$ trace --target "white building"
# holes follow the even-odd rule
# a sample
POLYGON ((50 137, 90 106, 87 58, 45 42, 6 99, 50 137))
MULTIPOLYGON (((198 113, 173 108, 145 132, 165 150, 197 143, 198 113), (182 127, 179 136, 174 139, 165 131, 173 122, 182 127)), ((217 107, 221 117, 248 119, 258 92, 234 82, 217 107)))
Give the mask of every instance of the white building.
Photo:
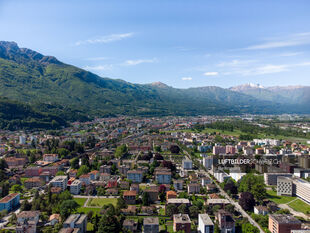
POLYGON ((225 181, 225 180, 231 178, 229 177, 231 176, 226 173, 222 171, 215 171, 213 175, 214 175, 214 176, 218 181, 219 182, 221 183, 225 181))
POLYGON ((280 177, 277 177, 277 195, 281 196, 282 195, 292 196, 293 194, 293 183, 291 178, 282 176, 278 176, 280 177))
POLYGON ((68 181, 67 176, 57 176, 53 178, 50 182, 50 184, 54 187, 60 187, 62 190, 63 192, 67 187, 67 183, 68 181))
POLYGON ((211 169, 213 164, 213 156, 206 156, 208 157, 204 157, 202 160, 203 166, 207 169, 211 169))
POLYGON ((70 188, 70 193, 74 195, 78 195, 80 193, 81 185, 82 187, 82 182, 79 180, 75 180, 71 183, 70 188))
POLYGON ((24 136, 19 136, 19 144, 25 144, 26 142, 26 137, 24 136))
POLYGON ((185 170, 192 170, 192 160, 186 159, 185 158, 182 162, 182 168, 185 170))
POLYGON ((198 219, 198 232, 201 233, 213 233, 214 231, 214 225, 208 214, 199 214, 198 219))

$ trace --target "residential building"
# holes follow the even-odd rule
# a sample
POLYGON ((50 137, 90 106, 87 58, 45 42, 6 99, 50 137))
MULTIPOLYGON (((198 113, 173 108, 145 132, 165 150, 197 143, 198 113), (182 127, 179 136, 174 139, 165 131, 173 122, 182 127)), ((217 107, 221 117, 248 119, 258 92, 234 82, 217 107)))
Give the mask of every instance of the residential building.
POLYGON ((254 206, 254 213, 260 215, 267 215, 268 213, 268 208, 265 206, 261 206, 261 205, 259 206, 254 206))
POLYGON ((71 214, 66 220, 63 224, 63 228, 78 228, 80 233, 86 233, 87 229, 87 215, 83 214, 71 214))
POLYGON ((82 184, 86 185, 86 186, 90 184, 91 181, 90 176, 89 174, 84 174, 80 176, 79 179, 82 183, 82 184))
POLYGON ((214 231, 214 225, 208 214, 199 214, 198 217, 198 233, 213 233, 214 231))
POLYGON ((123 195, 124 201, 125 199, 126 204, 135 204, 136 202, 136 198, 137 194, 136 191, 124 191, 123 195))
POLYGON ((213 154, 216 155, 225 154, 226 152, 226 147, 222 146, 214 146, 213 149, 213 154))
POLYGON ((269 216, 269 224, 268 228, 271 233, 291 233, 291 230, 300 230, 301 228, 301 222, 293 216, 292 215, 282 214, 272 214, 270 215, 269 216))
POLYGON ((41 179, 38 177, 32 177, 34 178, 30 178, 24 181, 24 185, 27 189, 38 188, 36 187, 41 187, 43 183, 41 179))
POLYGON ((148 217, 143 219, 143 233, 158 233, 159 231, 159 221, 158 217, 148 217))
POLYGON ((226 148, 226 154, 235 154, 236 153, 236 149, 235 146, 229 145, 227 145, 226 148))
POLYGON ((173 198, 177 198, 177 193, 175 191, 169 190, 171 191, 167 191, 166 194, 166 200, 173 198))
POLYGON ((13 210, 14 209, 19 206, 20 196, 20 194, 18 193, 12 193, 10 194, 9 194, 0 200, 0 211, 5 210, 7 210, 9 212, 13 210))
POLYGON ((174 189, 178 191, 183 190, 183 185, 184 181, 182 180, 173 180, 173 183, 174 189))
POLYGON ((174 214, 173 217, 173 228, 174 232, 184 231, 186 233, 190 233, 191 231, 191 222, 190 218, 188 214, 174 214))
POLYGON ((123 223, 123 227, 129 231, 134 232, 136 232, 137 231, 138 223, 138 222, 132 219, 125 219, 123 223))
POLYGON ((158 190, 156 186, 156 189, 147 189, 143 191, 147 193, 148 193, 149 199, 149 201, 152 203, 156 203, 154 202, 158 201, 158 190))
POLYGON ((155 179, 158 183, 159 184, 170 184, 171 182, 171 171, 157 171, 155 174, 155 179))
POLYGON ((182 159, 182 168, 185 170, 192 170, 192 160, 188 159, 184 159, 183 161, 182 159))
POLYGON ((127 179, 131 180, 134 183, 141 183, 143 179, 143 171, 137 170, 129 170, 127 173, 127 179))
POLYGON ((235 233, 235 222, 232 215, 228 212, 222 209, 218 211, 216 215, 216 218, 219 224, 219 228, 221 233, 235 233))
POLYGON ((59 160, 58 154, 44 154, 43 157, 43 161, 47 162, 51 162, 51 163, 55 162, 59 160))
POLYGON ((57 187, 61 188, 61 192, 62 191, 66 190, 67 186, 68 179, 67 176, 57 176, 53 178, 50 182, 50 183, 53 187, 57 187))
POLYGON ((26 221, 34 221, 36 225, 39 221, 39 217, 40 213, 39 211, 23 211, 17 214, 17 224, 22 224, 26 221))
POLYGON ((190 183, 187 188, 188 194, 195 194, 200 193, 200 184, 198 183, 190 183))
POLYGON ((81 189, 82 183, 80 180, 75 180, 71 183, 70 188, 70 193, 74 195, 78 195, 79 194, 81 189))

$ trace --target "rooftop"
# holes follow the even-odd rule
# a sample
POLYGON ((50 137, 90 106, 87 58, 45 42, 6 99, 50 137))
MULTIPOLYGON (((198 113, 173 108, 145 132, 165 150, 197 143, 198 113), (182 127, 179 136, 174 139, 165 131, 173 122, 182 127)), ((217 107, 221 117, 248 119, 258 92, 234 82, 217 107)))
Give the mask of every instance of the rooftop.
POLYGON ((280 214, 273 214, 269 216, 271 218, 279 223, 286 224, 301 224, 301 222, 293 216, 292 215, 280 214))
POLYGON ((214 225, 208 214, 199 214, 199 219, 201 219, 204 224, 207 225, 214 225))
POLYGON ((158 217, 146 217, 148 218, 144 218, 143 223, 145 225, 159 225, 159 221, 158 217))
POLYGON ((191 223, 191 222, 190 218, 188 214, 174 214, 173 217, 173 221, 177 223, 183 223, 181 224, 187 223, 191 223))
POLYGON ((12 193, 8 195, 0 200, 0 203, 6 203, 10 201, 15 198, 15 197, 21 195, 18 193, 12 193))

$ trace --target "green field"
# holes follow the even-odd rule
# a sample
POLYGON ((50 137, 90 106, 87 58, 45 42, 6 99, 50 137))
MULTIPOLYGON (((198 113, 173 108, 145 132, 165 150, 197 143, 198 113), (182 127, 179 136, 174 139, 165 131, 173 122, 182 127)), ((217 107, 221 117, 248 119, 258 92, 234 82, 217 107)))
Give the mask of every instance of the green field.
POLYGON ((105 205, 111 204, 115 206, 116 206, 117 202, 117 198, 93 198, 86 204, 90 207, 103 207, 105 205))
POLYGON ((305 214, 306 214, 310 213, 310 205, 309 205, 303 201, 299 199, 297 199, 287 205, 296 211, 301 212, 305 214))
POLYGON ((296 199, 296 197, 284 196, 278 196, 276 192, 271 190, 267 190, 267 198, 272 201, 278 204, 285 204, 295 199, 296 199))
POLYGON ((83 206, 85 203, 87 199, 88 198, 74 198, 74 200, 78 203, 80 207, 84 207, 83 206))
MULTIPOLYGON (((296 142, 306 143, 308 139, 304 138, 294 137, 279 135, 267 135, 262 133, 258 133, 257 136, 257 138, 261 138, 280 139, 287 140, 291 141, 296 142)), ((237 136, 238 138, 241 134, 245 134, 247 133, 243 133, 239 130, 229 131, 216 129, 206 128, 200 132, 203 133, 219 133, 223 135, 237 136)), ((199 132, 194 130, 189 129, 185 129, 183 130, 165 131, 166 132, 199 132)))

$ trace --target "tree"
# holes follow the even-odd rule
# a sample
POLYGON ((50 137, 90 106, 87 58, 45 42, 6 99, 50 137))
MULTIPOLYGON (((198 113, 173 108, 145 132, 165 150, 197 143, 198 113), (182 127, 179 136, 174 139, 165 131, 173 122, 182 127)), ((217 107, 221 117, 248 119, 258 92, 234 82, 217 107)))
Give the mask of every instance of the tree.
POLYGON ((79 206, 77 202, 73 200, 65 200, 67 201, 63 201, 60 206, 60 211, 61 215, 63 218, 64 219, 66 218, 79 207, 79 206))
POLYGON ((72 159, 71 164, 71 168, 75 169, 79 169, 79 159, 80 158, 76 157, 72 159))
POLYGON ((255 200, 253 194, 249 192, 242 192, 239 201, 240 206, 246 211, 252 211, 255 204, 255 200))
POLYGON ((127 206, 125 201, 123 197, 122 196, 117 199, 117 203, 116 208, 119 209, 126 208, 127 206))
POLYGON ((254 184, 252 188, 252 192, 251 192, 254 196, 257 201, 261 204, 262 204, 264 199, 266 198, 267 194, 266 190, 265 185, 259 184, 254 184))
POLYGON ((259 229, 248 222, 244 224, 242 224, 242 232, 251 233, 258 233, 260 232, 259 229))
POLYGON ((82 165, 78 170, 77 175, 78 177, 84 174, 87 174, 89 171, 89 169, 86 165, 82 165))
POLYGON ((142 204, 145 206, 149 206, 150 205, 150 201, 149 194, 146 192, 144 192, 142 198, 142 204))
POLYGON ((66 175, 64 171, 58 171, 56 174, 56 176, 61 176, 66 175))
POLYGON ((179 154, 180 150, 179 146, 175 145, 171 145, 170 148, 170 152, 174 154, 179 154))
POLYGON ((119 158, 128 153, 128 149, 127 145, 123 144, 124 145, 121 145, 116 148, 115 155, 116 158, 119 158))
POLYGON ((252 193, 253 186, 259 184, 265 187, 263 176, 254 175, 253 173, 249 173, 244 176, 243 176, 239 182, 239 189, 238 187, 239 192, 250 192, 252 193))
POLYGON ((224 189, 227 193, 232 194, 237 194, 238 192, 238 191, 237 187, 233 181, 229 179, 224 186, 224 189))
POLYGON ((189 214, 191 218, 197 218, 199 213, 199 210, 197 206, 193 206, 189 207, 189 214))
POLYGON ((187 214, 188 212, 188 208, 185 204, 181 204, 178 208, 178 212, 183 214, 187 214))
POLYGON ((172 217, 173 215, 178 213, 178 211, 177 207, 173 204, 168 204, 166 207, 166 215, 172 217))
POLYGON ((13 192, 17 193, 18 192, 22 192, 23 190, 22 186, 17 184, 16 184, 12 186, 11 189, 13 192))

